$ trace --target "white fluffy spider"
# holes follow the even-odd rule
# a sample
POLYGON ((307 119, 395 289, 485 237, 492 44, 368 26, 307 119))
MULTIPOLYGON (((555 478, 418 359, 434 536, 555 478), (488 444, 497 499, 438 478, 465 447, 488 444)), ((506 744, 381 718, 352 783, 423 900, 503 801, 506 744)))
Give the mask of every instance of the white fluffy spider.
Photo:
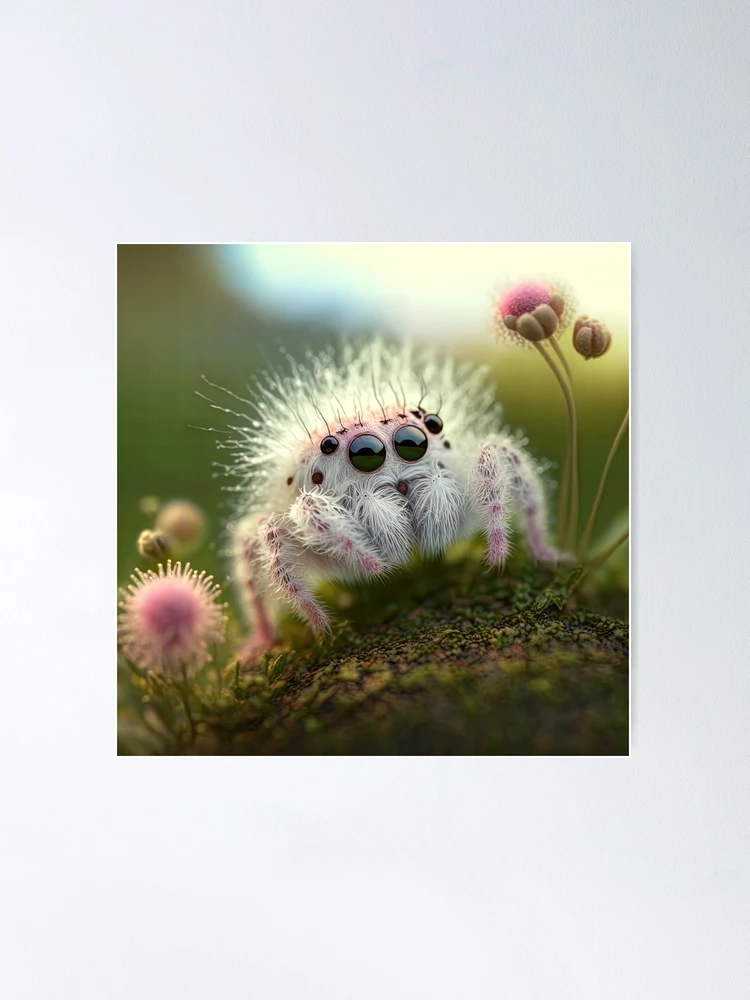
POLYGON ((328 629, 328 614, 313 592, 316 579, 376 578, 406 564, 415 549, 432 556, 443 552, 451 543, 480 529, 487 540, 487 564, 500 567, 510 551, 510 520, 516 514, 532 557, 544 562, 562 558, 547 540, 542 468, 523 448, 524 441, 502 430, 501 414, 483 368, 456 364, 429 351, 377 341, 360 350, 347 346, 339 363, 331 350, 309 357, 306 367, 289 358, 289 375, 265 372, 255 380, 254 401, 241 400, 256 412, 241 426, 229 426, 234 435, 219 445, 233 453, 232 463, 221 468, 239 479, 240 506, 229 524, 234 581, 253 630, 244 655, 245 659, 272 646, 279 607, 287 604, 318 633, 328 629))

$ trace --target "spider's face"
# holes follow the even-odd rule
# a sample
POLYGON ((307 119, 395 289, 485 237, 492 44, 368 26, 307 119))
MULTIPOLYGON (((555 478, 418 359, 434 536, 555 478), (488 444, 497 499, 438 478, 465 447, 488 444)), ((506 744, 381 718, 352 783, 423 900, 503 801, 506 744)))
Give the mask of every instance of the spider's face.
POLYGON ((406 491, 403 478, 407 471, 433 459, 445 448, 451 448, 443 434, 443 420, 437 415, 418 409, 380 419, 375 418, 353 421, 346 426, 328 430, 307 450, 303 460, 306 467, 305 481, 311 485, 337 491, 347 484, 363 485, 370 476, 379 483, 393 478, 393 484, 403 495, 406 491))

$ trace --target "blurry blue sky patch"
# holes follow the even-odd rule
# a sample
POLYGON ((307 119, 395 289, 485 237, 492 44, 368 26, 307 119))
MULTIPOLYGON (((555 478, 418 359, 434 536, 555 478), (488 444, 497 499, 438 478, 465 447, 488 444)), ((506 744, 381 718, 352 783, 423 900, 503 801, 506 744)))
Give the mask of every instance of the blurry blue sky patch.
POLYGON ((316 245, 225 245, 216 247, 225 281, 234 292, 252 303, 293 320, 314 320, 318 318, 341 328, 382 323, 381 305, 376 295, 364 288, 356 275, 339 266, 324 254, 316 253, 316 245))

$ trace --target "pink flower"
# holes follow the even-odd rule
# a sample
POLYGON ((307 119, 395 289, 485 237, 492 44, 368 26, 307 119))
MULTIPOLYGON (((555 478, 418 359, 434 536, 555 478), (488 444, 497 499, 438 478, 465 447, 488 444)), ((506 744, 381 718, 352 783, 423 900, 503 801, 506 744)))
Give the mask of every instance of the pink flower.
POLYGON ((538 280, 523 280, 507 287, 496 297, 493 319, 494 328, 498 339, 528 347, 537 342, 559 334, 572 320, 573 308, 569 298, 556 283, 538 280))
POLYGON ((121 590, 120 615, 118 623, 118 640, 124 655, 141 668, 177 672, 178 668, 198 669, 211 660, 208 645, 223 640, 226 626, 225 605, 217 605, 216 600, 221 590, 205 572, 198 573, 187 564, 183 567, 179 562, 173 566, 168 560, 166 573, 160 564, 157 572, 136 570, 132 584, 121 590))
POLYGON ((534 280, 517 284, 506 290, 499 300, 498 305, 498 313, 504 317, 508 315, 518 318, 525 313, 531 313, 538 306, 542 304, 549 304, 553 289, 534 280))

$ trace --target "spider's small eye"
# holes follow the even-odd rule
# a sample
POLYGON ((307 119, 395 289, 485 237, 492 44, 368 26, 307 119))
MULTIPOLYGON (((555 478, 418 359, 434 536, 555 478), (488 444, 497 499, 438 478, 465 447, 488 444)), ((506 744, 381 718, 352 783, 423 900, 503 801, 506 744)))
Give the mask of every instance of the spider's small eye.
POLYGON ((410 462, 417 461, 423 457, 427 449, 427 438, 423 431, 414 425, 408 425, 399 429, 394 436, 394 444, 397 454, 403 459, 410 462))
POLYGON ((374 472, 382 466, 385 460, 386 450, 382 441, 374 435, 365 433, 358 436, 351 441, 349 448, 349 457, 354 467, 363 472, 374 472))
POLYGON ((337 449, 339 445, 339 442, 337 438, 333 436, 326 436, 321 442, 320 447, 321 453, 328 455, 334 453, 337 449))
POLYGON ((437 434, 441 432, 443 428, 443 420, 437 415, 427 415, 424 419, 424 423, 428 431, 433 434, 437 434))

